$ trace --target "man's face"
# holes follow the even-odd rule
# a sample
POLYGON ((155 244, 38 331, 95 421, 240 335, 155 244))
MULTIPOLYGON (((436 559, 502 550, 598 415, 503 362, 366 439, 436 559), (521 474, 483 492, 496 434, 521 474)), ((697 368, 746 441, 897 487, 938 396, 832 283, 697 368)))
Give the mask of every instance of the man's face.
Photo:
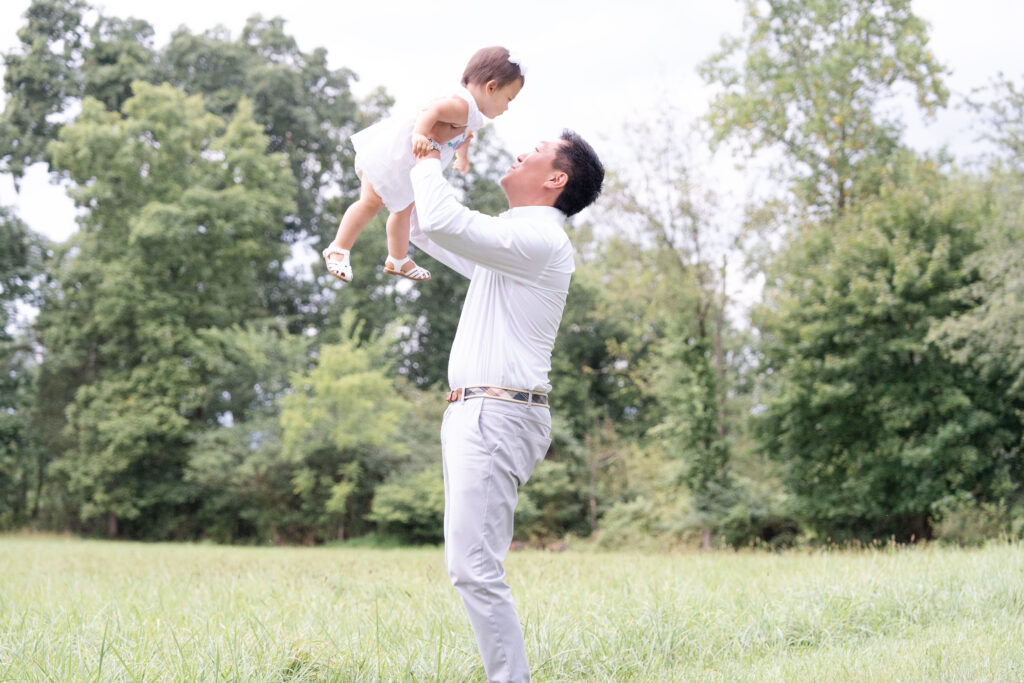
POLYGON ((564 141, 542 141, 531 151, 519 155, 515 164, 510 167, 500 182, 510 200, 524 196, 530 196, 541 190, 545 182, 552 178, 557 172, 553 165, 557 151, 564 141))

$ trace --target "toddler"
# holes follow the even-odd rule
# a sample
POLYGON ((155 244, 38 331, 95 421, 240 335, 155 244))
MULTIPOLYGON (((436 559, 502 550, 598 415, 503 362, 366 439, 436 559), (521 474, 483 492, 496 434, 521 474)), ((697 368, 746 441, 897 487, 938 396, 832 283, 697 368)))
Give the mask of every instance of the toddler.
POLYGON ((409 175, 417 157, 434 149, 440 151, 442 167, 455 159, 454 168, 464 174, 469 170, 468 144, 473 135, 483 124, 483 116, 492 119, 504 113, 525 83, 524 70, 505 48, 497 46, 477 50, 466 66, 461 82, 462 86, 454 94, 433 100, 415 116, 391 116, 355 134, 351 138, 356 151, 355 168, 361 180, 360 198, 347 208, 340 223, 335 239, 322 253, 330 273, 345 282, 350 282, 353 276, 350 260, 350 251, 358 235, 381 208, 386 206, 390 212, 386 225, 388 253, 383 272, 417 281, 430 279, 429 271, 416 265, 408 256, 410 221, 414 197, 409 175))

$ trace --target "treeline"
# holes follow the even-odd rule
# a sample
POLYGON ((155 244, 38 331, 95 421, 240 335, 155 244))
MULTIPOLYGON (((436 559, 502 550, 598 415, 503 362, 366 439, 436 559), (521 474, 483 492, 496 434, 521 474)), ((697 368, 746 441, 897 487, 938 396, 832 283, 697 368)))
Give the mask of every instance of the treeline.
MULTIPOLYGON (((573 534, 608 544, 787 544, 802 541, 945 538, 964 543, 1000 534, 1024 535, 1024 247, 1024 93, 1003 76, 968 102, 994 153, 985 165, 914 152, 902 140, 903 123, 888 113, 895 92, 912 92, 926 114, 950 105, 942 64, 928 49, 927 29, 904 0, 804 0, 748 5, 743 32, 700 67, 717 94, 696 128, 668 109, 627 131, 631 158, 608 158, 612 173, 598 208, 569 228, 580 257, 552 364, 554 439, 549 456, 521 492, 516 531, 525 540, 545 541, 573 534), (729 221, 690 151, 723 147, 774 160, 778 191, 729 221), (727 277, 742 254, 750 280, 764 280, 762 298, 747 310, 730 301, 727 277)), ((443 501, 438 434, 448 355, 467 282, 421 254, 434 279, 410 289, 379 273, 385 248, 382 216, 353 253, 356 282, 343 286, 319 268, 292 268, 296 245, 324 246, 358 190, 347 136, 386 113, 392 101, 383 89, 360 101, 351 93, 352 71, 328 68, 326 50, 302 51, 279 19, 250 18, 237 38, 220 27, 196 35, 183 27, 159 48, 146 21, 105 16, 80 0, 34 0, 4 62, 5 105, 0 121, 0 171, 17 180, 39 161, 66 183, 78 209, 79 228, 66 243, 51 244, 5 208, 0 213, 0 529, 34 528, 123 538, 316 543, 377 533, 422 543, 440 540, 443 501)), ((511 155, 484 129, 468 177, 451 177, 471 207, 490 213, 506 208, 498 180, 511 155)))

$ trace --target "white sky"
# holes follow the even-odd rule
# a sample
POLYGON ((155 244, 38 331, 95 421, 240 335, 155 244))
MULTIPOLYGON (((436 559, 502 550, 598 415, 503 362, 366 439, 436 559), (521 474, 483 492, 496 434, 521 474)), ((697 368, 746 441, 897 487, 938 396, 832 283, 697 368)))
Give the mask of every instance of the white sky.
MULTIPOLYGON (((332 68, 347 67, 358 73, 357 96, 383 84, 402 106, 415 106, 457 84, 467 58, 479 47, 499 43, 522 55, 528 68, 527 85, 507 113, 495 121, 497 131, 512 153, 531 148, 537 140, 556 137, 563 127, 572 127, 593 143, 600 154, 615 153, 621 126, 644 117, 666 99, 692 119, 703 113, 709 93, 695 72, 695 65, 715 51, 722 35, 737 35, 741 29, 741 7, 738 2, 681 0, 520 0, 513 2, 471 4, 449 0, 387 0, 325 3, 321 0, 225 0, 176 0, 166 3, 109 0, 94 3, 108 15, 143 18, 156 28, 155 46, 165 46, 172 31, 183 23, 196 33, 221 23, 237 37, 246 18, 254 14, 285 17, 287 30, 305 51, 325 46, 332 68)), ((1000 71, 1019 79, 1024 63, 1020 31, 1024 23, 1024 2, 999 0, 916 0, 914 10, 931 24, 932 50, 953 72, 946 82, 956 95, 986 84, 1000 71)), ((75 229, 71 205, 60 188, 49 184, 43 167, 33 168, 17 196, 9 179, 0 178, 0 204, 14 205, 30 227, 55 239, 65 239, 75 229)), ((968 115, 953 108, 929 126, 908 118, 908 141, 918 149, 935 149, 945 143, 959 156, 974 154, 973 134, 966 130, 968 115)), ((17 45, 16 33, 30 0, 0 1, 0 53, 17 45)), ((752 179, 725 172, 717 177, 718 188, 740 203, 752 179)))

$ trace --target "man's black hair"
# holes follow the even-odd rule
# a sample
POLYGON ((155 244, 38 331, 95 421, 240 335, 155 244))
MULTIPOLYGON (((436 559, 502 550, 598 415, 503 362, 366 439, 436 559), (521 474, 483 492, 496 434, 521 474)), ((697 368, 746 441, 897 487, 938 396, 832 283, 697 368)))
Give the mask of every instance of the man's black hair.
POLYGON ((560 137, 563 142, 559 147, 553 162, 554 169, 567 173, 569 179, 555 202, 554 207, 560 210, 568 216, 574 215, 594 202, 600 193, 605 173, 603 165, 591 145, 576 133, 566 128, 560 137))

